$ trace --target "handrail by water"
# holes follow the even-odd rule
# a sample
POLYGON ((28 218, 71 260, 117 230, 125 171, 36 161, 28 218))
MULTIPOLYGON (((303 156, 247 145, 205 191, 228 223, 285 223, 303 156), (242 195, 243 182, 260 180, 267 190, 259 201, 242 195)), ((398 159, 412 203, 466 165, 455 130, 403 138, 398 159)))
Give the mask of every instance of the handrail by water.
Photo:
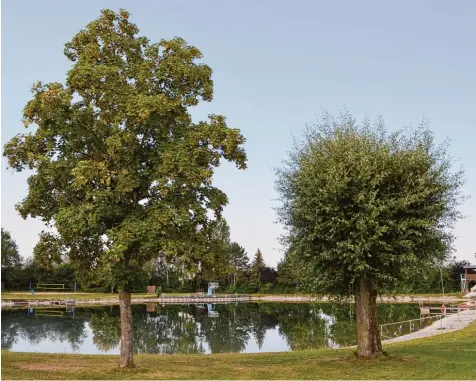
MULTIPOLYGON (((438 315, 433 315, 425 317, 423 317, 407 320, 389 323, 387 323, 379 325, 380 329, 380 333, 381 337, 392 337, 390 336, 383 335, 383 327, 393 325, 399 324, 410 323, 417 321, 421 322, 422 320, 438 318, 439 318, 440 322, 442 318, 448 316, 447 314, 436 314, 438 315)), ((412 324, 410 324, 410 332, 412 332, 412 324)))
POLYGON ((396 324, 405 323, 415 321, 419 321, 436 317, 447 316, 444 314, 437 314, 433 315, 430 315, 432 316, 418 318, 402 321, 395 322, 383 324, 380 325, 380 327, 396 324))

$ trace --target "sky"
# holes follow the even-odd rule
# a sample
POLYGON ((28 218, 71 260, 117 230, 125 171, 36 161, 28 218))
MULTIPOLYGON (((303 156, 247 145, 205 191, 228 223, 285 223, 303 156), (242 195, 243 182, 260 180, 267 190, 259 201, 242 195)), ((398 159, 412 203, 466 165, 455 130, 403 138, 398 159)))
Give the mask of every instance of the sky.
MULTIPOLYGON (((63 46, 81 29, 100 15, 100 10, 126 8, 131 14, 131 21, 138 25, 140 32, 154 42, 179 36, 202 51, 204 63, 213 68, 214 101, 192 110, 194 120, 204 120, 209 113, 226 115, 229 127, 240 129, 247 140, 248 170, 240 171, 228 163, 221 166, 215 175, 215 184, 227 193, 230 202, 223 213, 231 228, 231 238, 245 247, 250 257, 260 248, 268 265, 275 266, 283 254, 278 238, 282 231, 273 208, 277 206, 274 169, 281 166, 292 145, 292 135, 299 136, 307 123, 312 123, 326 110, 334 114, 344 107, 360 120, 366 115, 373 119, 382 114, 390 131, 417 124, 426 117, 439 143, 449 136, 451 140, 450 152, 465 169, 467 182, 463 191, 470 196, 476 189, 476 22, 476 0, 410 0, 395 1, 345 0, 323 1, 315 0, 165 1, 159 0, 125 1, 3 0, 2 4, 1 37, 1 146, 15 135, 24 131, 21 123, 22 109, 30 98, 29 88, 37 79, 44 82, 63 81, 70 64, 63 54, 63 46)), ((26 173, 12 173, 2 160, 1 225, 10 231, 24 257, 30 257, 44 224, 37 220, 22 220, 13 207, 27 194, 26 173)), ((462 210, 467 217, 456 225, 456 258, 474 261, 476 224, 476 197, 464 202, 462 210)))

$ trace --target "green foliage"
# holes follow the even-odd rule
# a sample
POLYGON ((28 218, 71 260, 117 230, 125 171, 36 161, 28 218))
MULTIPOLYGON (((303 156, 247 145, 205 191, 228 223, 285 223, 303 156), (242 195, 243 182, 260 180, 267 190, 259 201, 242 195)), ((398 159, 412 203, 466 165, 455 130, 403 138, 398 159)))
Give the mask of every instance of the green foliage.
POLYGON ((22 262, 23 262, 18 250, 17 244, 12 238, 9 232, 3 229, 3 226, 1 229, 1 278, 6 289, 11 289, 18 288, 20 284, 22 262))
POLYGON ((295 267, 292 261, 291 255, 288 250, 285 254, 283 259, 278 263, 277 268, 277 282, 281 287, 291 289, 295 289, 299 282, 298 272, 295 267))
POLYGON ((18 248, 16 242, 12 238, 9 232, 2 227, 1 230, 1 266, 2 270, 5 269, 10 269, 20 267, 22 263, 22 259, 19 253, 18 248))
MULTIPOLYGON (((214 171, 222 159, 234 162, 239 169, 246 169, 246 156, 242 146, 245 140, 238 130, 227 127, 224 116, 210 115, 207 121, 193 123, 188 109, 201 101, 210 102, 213 96, 212 69, 200 62, 201 52, 180 38, 152 43, 146 38, 138 35, 138 28, 129 21, 129 14, 125 11, 104 10, 99 18, 89 24, 65 45, 65 54, 72 65, 67 74, 65 83, 36 83, 32 89, 32 98, 24 108, 23 125, 37 127, 33 132, 17 135, 6 144, 4 152, 10 167, 16 171, 35 170, 28 180, 28 195, 16 206, 22 217, 38 217, 58 230, 55 239, 62 251, 77 268, 83 282, 107 278, 111 284, 122 289, 131 289, 144 265, 162 251, 190 262, 196 261, 192 253, 203 253, 206 240, 204 236, 210 222, 210 211, 219 217, 227 201, 226 195, 211 184, 214 171)), ((44 235, 36 252, 45 253, 41 245, 53 237, 44 235)))
POLYGON ((221 218, 213 222, 210 226, 209 235, 207 243, 207 249, 203 256, 201 263, 201 272, 202 278, 206 281, 221 280, 226 279, 231 271, 229 255, 230 245, 230 229, 225 219, 221 218))
POLYGON ((258 289, 260 289, 262 281, 262 276, 266 268, 262 254, 259 247, 251 264, 250 269, 250 281, 255 284, 257 285, 258 289))
POLYGON ((236 242, 232 242, 229 248, 229 258, 233 281, 233 285, 241 284, 247 281, 247 273, 249 269, 249 259, 245 249, 236 242))
POLYGON ((315 126, 308 128, 301 143, 296 143, 283 169, 278 170, 277 190, 281 196, 282 204, 278 211, 280 220, 288 230, 283 241, 292 249, 300 274, 299 279, 307 289, 315 292, 346 296, 353 292, 352 285, 360 279, 367 279, 375 290, 387 293, 410 276, 410 269, 435 263, 441 263, 448 257, 453 236, 450 229, 461 216, 457 209, 461 201, 460 190, 463 183, 462 171, 452 172, 453 163, 447 154, 446 145, 435 146, 433 134, 422 126, 414 131, 389 133, 380 119, 373 129, 367 120, 361 126, 347 113, 336 119, 327 114, 315 126))
POLYGON ((61 264, 63 260, 62 256, 63 250, 60 240, 53 234, 46 232, 41 232, 39 241, 34 248, 33 252, 33 256, 36 263, 40 266, 46 267, 50 267, 61 264))

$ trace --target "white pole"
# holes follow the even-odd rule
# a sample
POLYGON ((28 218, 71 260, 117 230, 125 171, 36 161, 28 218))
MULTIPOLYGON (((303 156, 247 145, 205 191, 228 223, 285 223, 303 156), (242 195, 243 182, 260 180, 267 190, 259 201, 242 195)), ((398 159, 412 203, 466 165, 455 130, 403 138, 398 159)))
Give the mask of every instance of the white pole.
POLYGON ((442 267, 440 267, 440 276, 442 288, 443 302, 444 307, 445 305, 444 313, 446 316, 446 305, 445 298, 444 285, 442 273, 442 267))

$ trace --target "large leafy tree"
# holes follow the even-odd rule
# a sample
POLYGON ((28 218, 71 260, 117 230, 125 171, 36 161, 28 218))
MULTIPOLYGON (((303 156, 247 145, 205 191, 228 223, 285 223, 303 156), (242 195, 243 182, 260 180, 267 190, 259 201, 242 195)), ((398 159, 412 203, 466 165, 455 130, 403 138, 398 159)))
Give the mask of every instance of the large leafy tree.
POLYGON ((33 96, 24 109, 24 126, 37 126, 33 132, 18 135, 6 144, 4 153, 12 169, 19 171, 31 169, 35 172, 28 180, 29 189, 26 198, 16 207, 23 217, 38 217, 56 228, 58 239, 67 255, 84 277, 106 276, 114 281, 119 290, 121 317, 121 367, 133 367, 133 342, 130 291, 138 271, 161 251, 180 255, 189 253, 191 247, 202 247, 211 212, 218 216, 227 202, 226 195, 211 184, 214 170, 223 158, 234 163, 240 169, 246 168, 246 156, 242 146, 244 139, 238 130, 227 127, 224 116, 211 115, 207 121, 193 123, 188 109, 202 101, 211 101, 213 94, 212 69, 200 62, 201 52, 180 38, 152 43, 147 38, 138 35, 138 28, 130 22, 128 12, 104 10, 99 18, 89 24, 65 45, 65 55, 72 64, 64 83, 36 83, 32 89, 33 96))
POLYGON ((366 120, 361 126, 349 115, 344 113, 339 119, 326 114, 315 126, 309 127, 302 141, 296 144, 283 169, 278 170, 277 188, 282 200, 278 215, 287 230, 283 241, 292 248, 292 255, 299 268, 300 280, 310 291, 342 297, 355 296, 358 331, 358 355, 364 357, 379 356, 382 352, 377 322, 377 295, 391 290, 410 275, 412 268, 442 262, 448 256, 452 239, 451 227, 460 216, 457 207, 461 200, 462 171, 451 172, 453 163, 447 153, 446 145, 436 146, 431 132, 423 127, 406 132, 389 133, 380 119, 374 127, 366 120))
POLYGON ((18 275, 22 267, 23 262, 18 250, 18 246, 11 236, 9 232, 2 227, 1 230, 1 274, 2 282, 8 287, 17 286, 16 281, 19 278, 18 275))
POLYGON ((10 233, 2 227, 1 230, 1 264, 2 270, 5 269, 20 267, 22 263, 22 259, 19 253, 17 244, 12 238, 10 233))
POLYGON ((33 256, 37 264, 44 267, 50 268, 63 263, 62 255, 64 252, 61 242, 54 234, 47 232, 40 232, 40 238, 38 242, 35 246, 33 252, 33 256))

